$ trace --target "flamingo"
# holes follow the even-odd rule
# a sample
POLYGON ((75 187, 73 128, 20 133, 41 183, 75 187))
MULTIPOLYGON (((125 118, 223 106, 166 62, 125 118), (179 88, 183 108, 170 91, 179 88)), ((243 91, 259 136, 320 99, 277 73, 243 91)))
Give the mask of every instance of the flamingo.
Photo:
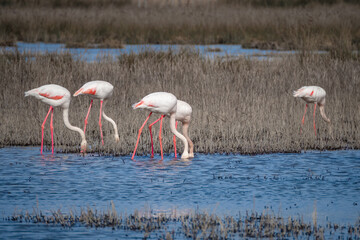
POLYGON ((325 114, 324 108, 325 104, 325 99, 326 93, 324 89, 320 87, 316 86, 305 86, 293 92, 293 96, 302 98, 306 103, 305 110, 302 120, 302 127, 304 124, 305 116, 307 109, 309 103, 314 103, 313 124, 314 126, 315 136, 317 135, 315 121, 316 105, 318 104, 319 105, 320 113, 324 121, 325 121, 330 124, 330 120, 325 114))
MULTIPOLYGON (((190 138, 188 134, 188 130, 191 119, 192 110, 191 106, 187 103, 183 101, 179 100, 177 100, 177 108, 176 112, 175 117, 176 122, 175 127, 177 130, 178 121, 182 122, 183 128, 183 134, 187 140, 189 144, 189 149, 190 149, 189 153, 189 157, 192 158, 194 157, 193 148, 193 143, 190 138)), ((152 129, 151 131, 152 126, 160 120, 161 120, 161 117, 155 121, 151 124, 149 126, 151 141, 152 152, 151 157, 155 156, 154 155, 153 142, 152 133, 152 129)), ((176 137, 175 134, 173 138, 174 146, 175 158, 177 157, 176 144, 176 137)))
MULTIPOLYGON (((97 81, 92 81, 88 82, 81 87, 80 89, 75 92, 73 96, 77 96, 83 94, 87 94, 92 96, 93 98, 100 99, 100 107, 99 122, 101 137, 102 145, 104 145, 103 136, 102 130, 101 115, 114 126, 114 132, 115 142, 119 142, 118 128, 117 127, 116 123, 111 118, 106 115, 103 109, 103 104, 106 100, 112 96, 114 86, 108 82, 99 80, 95 80, 97 81)), ((88 117, 92 106, 93 100, 92 98, 90 104, 85 120, 84 133, 86 132, 86 126, 88 122, 88 117)))
POLYGON ((142 98, 140 102, 133 104, 133 109, 141 108, 146 109, 150 111, 150 113, 139 130, 138 136, 135 148, 132 157, 133 161, 136 151, 142 130, 148 120, 153 112, 161 114, 160 121, 160 125, 159 136, 161 152, 161 158, 163 161, 163 153, 161 137, 162 122, 165 115, 169 114, 170 120, 170 128, 173 134, 174 134, 182 140, 184 144, 184 150, 181 156, 184 159, 189 158, 188 147, 188 143, 186 138, 176 130, 175 123, 175 118, 177 106, 177 98, 173 94, 165 92, 156 92, 148 95, 142 98))
POLYGON ((61 107, 63 110, 63 118, 65 126, 71 130, 78 132, 81 136, 82 140, 81 145, 81 152, 85 152, 87 143, 86 141, 84 132, 79 128, 71 125, 69 121, 68 114, 71 97, 70 92, 65 88, 61 86, 54 84, 48 84, 25 92, 25 97, 32 96, 40 100, 45 103, 50 105, 49 110, 43 122, 42 127, 41 153, 42 155, 43 150, 44 126, 48 117, 51 111, 51 120, 50 125, 52 144, 52 154, 54 154, 53 128, 53 107, 61 107))

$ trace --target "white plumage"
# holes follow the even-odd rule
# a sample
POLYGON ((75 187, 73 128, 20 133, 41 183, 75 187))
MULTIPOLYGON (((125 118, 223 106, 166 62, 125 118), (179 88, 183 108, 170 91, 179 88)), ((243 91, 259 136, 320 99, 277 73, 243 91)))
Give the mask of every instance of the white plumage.
POLYGON ((30 96, 32 96, 41 101, 54 107, 59 107, 68 108, 70 103, 71 97, 71 95, 69 91, 65 88, 61 86, 54 84, 48 84, 25 92, 25 97, 30 96))
POLYGON ((156 113, 165 114, 175 113, 177 108, 177 99, 173 94, 165 92, 156 92, 148 95, 141 99, 141 101, 132 105, 133 109, 142 108, 150 111, 156 113))
POLYGON ((82 86, 79 90, 75 92, 74 96, 85 94, 91 95, 94 98, 102 100, 105 100, 111 97, 113 93, 113 85, 108 82, 100 80, 94 80, 96 81, 92 81, 88 82, 82 86))
POLYGON ((175 123, 176 122, 175 117, 177 109, 177 98, 173 94, 165 92, 156 92, 148 95, 143 98, 138 102, 131 106, 135 109, 139 108, 144 109, 151 111, 148 117, 143 124, 139 130, 139 132, 136 145, 133 153, 132 158, 133 160, 135 155, 142 129, 150 117, 152 113, 159 113, 163 116, 158 120, 161 120, 160 125, 160 129, 159 133, 161 153, 161 158, 163 159, 162 145, 161 140, 161 134, 162 120, 164 116, 169 114, 170 118, 170 128, 173 133, 183 141, 184 145, 184 151, 180 158, 189 158, 188 147, 188 142, 186 138, 176 130, 175 123))
MULTIPOLYGON (((305 86, 293 92, 293 96, 296 97, 302 98, 306 103, 305 110, 302 120, 302 126, 304 123, 305 117, 307 109, 309 103, 313 103, 314 105, 313 122, 315 134, 315 137, 317 134, 315 122, 316 105, 318 104, 319 106, 321 116, 323 120, 330 124, 330 120, 326 115, 324 110, 326 93, 324 89, 320 87, 316 86, 305 86)), ((300 132, 301 134, 301 129, 300 132)))
MULTIPOLYGON (((91 96, 91 98, 99 99, 100 101, 100 105, 99 122, 101 137, 102 145, 104 145, 103 136, 102 130, 101 115, 108 121, 113 125, 115 141, 119 142, 118 128, 114 120, 107 116, 104 111, 102 106, 104 101, 108 100, 112 95, 113 93, 113 89, 114 89, 113 85, 108 82, 100 80, 94 80, 96 81, 91 81, 86 83, 78 90, 74 93, 74 96, 82 95, 83 94, 91 96)), ((92 106, 93 100, 91 100, 91 101, 87 115, 84 122, 84 132, 86 132, 86 130, 87 120, 92 106)))
POLYGON ((325 103, 325 99, 326 93, 324 89, 320 87, 316 86, 305 86, 293 92, 293 96, 295 97, 299 97, 301 98, 308 103, 318 103, 324 105, 325 103))
POLYGON ((183 101, 179 100, 177 100, 177 108, 175 118, 178 121, 185 122, 189 122, 191 118, 192 110, 191 106, 187 103, 183 101))
POLYGON ((68 112, 70 104, 71 99, 71 95, 69 91, 65 88, 61 86, 54 84, 48 84, 25 92, 25 97, 32 96, 40 100, 45 103, 50 105, 49 111, 43 122, 42 127, 41 153, 42 155, 43 147, 44 126, 48 117, 51 111, 51 121, 50 125, 52 141, 52 153, 54 153, 53 132, 53 126, 52 122, 53 116, 53 107, 59 107, 63 108, 63 118, 65 126, 71 130, 78 132, 81 136, 82 140, 81 145, 82 152, 85 152, 87 143, 86 141, 84 132, 79 128, 71 125, 68 118, 68 112))

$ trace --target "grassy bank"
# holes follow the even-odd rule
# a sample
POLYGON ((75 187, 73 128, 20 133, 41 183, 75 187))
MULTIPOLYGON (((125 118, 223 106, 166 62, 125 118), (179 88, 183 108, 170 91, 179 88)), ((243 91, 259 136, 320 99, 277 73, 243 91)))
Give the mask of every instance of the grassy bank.
POLYGON ((139 7, 137 3, 145 1, 82 1, 78 1, 5 1, 0 8, 0 42, 4 45, 18 41, 33 42, 38 41, 67 43, 72 46, 85 46, 97 44, 110 47, 118 47, 124 44, 151 44, 165 43, 188 44, 242 44, 246 47, 273 49, 321 49, 350 52, 360 48, 360 5, 333 1, 337 4, 320 5, 321 1, 296 1, 288 2, 287 7, 280 7, 282 1, 252 1, 253 5, 246 1, 241 1, 242 5, 231 1, 149 1, 148 5, 139 7))
POLYGON ((290 217, 286 218, 266 209, 263 213, 247 212, 242 216, 220 216, 199 210, 180 213, 175 212, 167 214, 158 213, 154 214, 149 210, 141 213, 136 209, 133 214, 122 213, 118 213, 112 202, 108 209, 103 211, 95 209, 89 207, 80 209, 80 213, 70 210, 69 214, 64 213, 60 210, 53 210, 47 215, 35 207, 33 213, 16 211, 13 215, 6 218, 9 221, 52 225, 70 228, 81 226, 100 228, 111 227, 113 230, 124 231, 129 233, 134 232, 143 233, 144 239, 154 237, 164 239, 191 238, 194 239, 227 239, 250 238, 266 238, 275 239, 294 238, 299 239, 308 238, 321 239, 343 237, 352 238, 356 239, 360 237, 360 231, 359 220, 353 225, 341 225, 334 223, 328 223, 324 226, 317 224, 316 209, 314 209, 312 222, 306 222, 300 217, 290 217))
MULTIPOLYGON (((138 55, 123 55, 117 62, 105 58, 100 62, 89 63, 73 60, 71 55, 61 54, 30 55, 17 53, 4 53, 0 55, 0 77, 1 81, 0 96, 0 142, 1 146, 22 145, 39 145, 41 140, 41 124, 48 110, 48 106, 33 98, 24 98, 24 91, 46 84, 54 83, 64 86, 73 93, 87 81, 101 79, 111 82, 115 87, 113 97, 106 103, 105 110, 108 116, 114 119, 119 126, 120 144, 113 143, 112 126, 107 122, 103 122, 105 146, 99 147, 100 136, 98 122, 99 103, 95 101, 87 129, 87 139, 93 150, 103 153, 122 154, 130 154, 135 144, 138 130, 148 113, 144 111, 131 109, 131 105, 149 93, 159 91, 173 92, 178 98, 187 102, 193 107, 193 118, 190 128, 190 135, 195 145, 195 152, 213 153, 217 152, 253 154, 271 152, 291 152, 312 149, 360 148, 360 113, 359 109, 360 95, 360 65, 358 61, 340 61, 325 55, 303 55, 291 56, 271 61, 229 60, 204 60, 196 54, 185 51, 178 53, 160 53, 148 52, 138 55), (298 134, 305 105, 304 100, 292 98, 292 91, 304 85, 320 85, 327 91, 325 112, 332 121, 333 137, 330 136, 328 127, 318 112, 316 117, 318 132, 318 137, 314 136, 312 125, 312 105, 308 111, 303 134, 298 134)), ((63 124, 61 109, 55 109, 55 145, 58 150, 71 151, 79 151, 80 138, 77 133, 68 130, 63 124)), ((70 121, 73 125, 82 127, 90 100, 83 95, 72 99, 70 110, 70 121)), ((172 152, 172 136, 166 119, 164 130, 163 144, 165 152, 172 152)), ((138 154, 150 152, 150 143, 149 132, 145 129, 138 150, 138 154)), ((50 145, 50 130, 47 124, 45 138, 45 143, 50 145)), ((158 140, 155 136, 155 151, 159 152, 158 140)), ((183 148, 180 140, 178 147, 183 148)))

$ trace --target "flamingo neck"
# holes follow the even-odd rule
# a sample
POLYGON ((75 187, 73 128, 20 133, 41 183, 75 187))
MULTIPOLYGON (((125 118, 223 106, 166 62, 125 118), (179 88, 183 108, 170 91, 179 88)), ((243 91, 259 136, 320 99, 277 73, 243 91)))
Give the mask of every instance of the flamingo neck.
POLYGON ((187 122, 183 123, 182 130, 183 128, 183 134, 187 140, 189 144, 189 155, 190 157, 194 157, 194 153, 193 148, 194 150, 194 145, 190 138, 188 134, 189 124, 190 123, 187 122))
POLYGON ((82 140, 81 145, 82 152, 83 150, 85 153, 87 143, 86 140, 84 132, 81 129, 70 124, 68 114, 69 109, 68 108, 64 108, 63 111, 63 118, 65 126, 69 129, 73 131, 74 131, 78 132, 81 136, 82 140))
POLYGON ((119 142, 119 138, 117 125, 116 124, 114 120, 113 120, 104 113, 104 111, 102 111, 102 114, 105 120, 109 121, 113 126, 114 130, 114 136, 116 141, 119 142))
POLYGON ((319 104, 320 113, 324 121, 327 121, 325 122, 330 123, 331 122, 329 118, 327 118, 327 117, 324 110, 324 105, 321 105, 319 104))
POLYGON ((175 123, 176 122, 175 117, 175 113, 171 113, 170 116, 170 128, 173 134, 177 136, 177 137, 181 139, 184 145, 184 150, 182 156, 181 154, 181 158, 187 158, 189 157, 188 148, 188 143, 186 138, 176 130, 175 123))

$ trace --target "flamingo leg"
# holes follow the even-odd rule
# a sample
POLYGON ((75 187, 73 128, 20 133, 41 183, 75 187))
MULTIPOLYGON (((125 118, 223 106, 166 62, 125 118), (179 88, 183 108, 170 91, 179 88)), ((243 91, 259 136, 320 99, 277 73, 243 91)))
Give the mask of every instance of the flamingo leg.
POLYGON ((49 110, 44 120, 41 129, 42 127, 42 133, 41 148, 41 155, 43 151, 43 145, 44 131, 44 127, 47 119, 51 111, 52 107, 51 105, 49 109, 49 110))
POLYGON ((314 106, 313 121, 314 126, 315 136, 317 136, 316 128, 315 121, 316 108, 317 104, 315 102, 314 106))
POLYGON ((150 113, 139 130, 138 135, 138 136, 135 148, 131 159, 133 160, 135 155, 136 151, 139 141, 142 130, 146 123, 149 119, 152 113, 151 111, 150 113))
POLYGON ((92 106, 93 100, 92 98, 90 104, 85 120, 84 123, 84 134, 86 134, 86 128, 88 121, 89 114, 92 106))
POLYGON ((51 110, 51 116, 50 127, 51 133, 52 147, 52 154, 54 154, 54 145, 53 130, 53 107, 51 110))
POLYGON ((102 108, 103 100, 101 100, 100 103, 100 109, 99 120, 99 124, 101 136, 102 145, 104 145, 103 136, 102 127, 101 118, 102 112, 102 108))
POLYGON ((151 146, 152 150, 151 157, 152 158, 154 157, 154 153, 153 142, 152 130, 152 126, 160 120, 161 120, 161 117, 149 125, 149 128, 151 140, 151 146))
POLYGON ((302 124, 300 130, 300 135, 302 132, 302 128, 304 124, 306 112, 307 110, 308 104, 306 104, 305 109, 305 110, 302 120, 302 124))
MULTIPOLYGON (((177 158, 177 154, 176 143, 176 137, 174 134, 173 138, 174 148, 175 158, 177 158)), ((175 127, 177 130, 178 122, 178 121, 176 121, 175 127)))
POLYGON ((161 160, 163 160, 163 155, 162 140, 161 133, 162 129, 162 125, 163 119, 165 115, 162 115, 160 119, 160 125, 159 134, 159 138, 161 153, 161 160))

